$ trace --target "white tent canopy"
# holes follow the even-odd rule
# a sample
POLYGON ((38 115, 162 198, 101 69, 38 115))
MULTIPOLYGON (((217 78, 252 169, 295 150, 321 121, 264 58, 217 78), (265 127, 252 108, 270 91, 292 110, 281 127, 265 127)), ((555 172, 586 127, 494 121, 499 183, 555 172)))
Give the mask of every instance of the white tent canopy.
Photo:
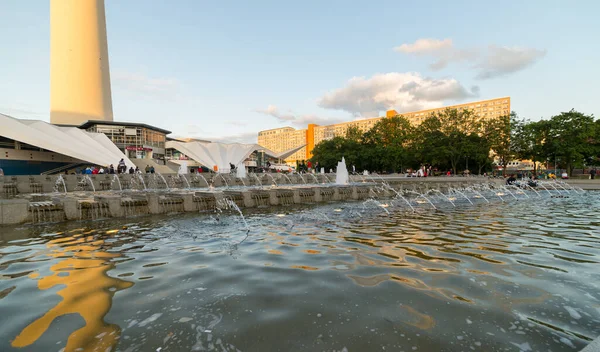
POLYGON ((284 159, 304 146, 297 147, 280 153, 276 153, 257 144, 249 144, 233 143, 229 144, 213 142, 192 142, 168 141, 166 144, 166 148, 176 149, 199 163, 213 170, 216 165, 218 172, 230 172, 229 162, 233 164, 237 167, 241 165, 253 152, 259 150, 272 157, 284 159))
POLYGON ((0 113, 0 136, 11 139, 47 150, 61 154, 86 162, 97 165, 106 166, 112 164, 116 166, 121 159, 124 159, 128 168, 135 166, 118 147, 111 142, 105 134, 88 132, 75 127, 65 127, 57 126, 38 120, 20 120, 0 113))

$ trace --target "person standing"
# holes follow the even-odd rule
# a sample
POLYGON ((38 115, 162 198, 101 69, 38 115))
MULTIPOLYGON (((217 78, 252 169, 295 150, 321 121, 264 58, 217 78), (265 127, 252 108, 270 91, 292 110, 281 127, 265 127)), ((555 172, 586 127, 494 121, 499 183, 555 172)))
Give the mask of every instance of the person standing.
POLYGON ((590 175, 591 179, 595 179, 596 171, 596 169, 592 169, 590 172, 590 175))
POLYGON ((154 166, 151 166, 150 169, 150 173, 152 174, 156 173, 155 172, 154 166))
POLYGON ((123 158, 119 161, 118 166, 118 172, 121 173, 127 173, 125 172, 127 171, 126 164, 123 158))
POLYGON ((307 166, 308 172, 311 173, 312 171, 312 162, 309 160, 308 159, 307 166))
POLYGON ((147 174, 150 173, 150 167, 148 164, 145 168, 145 171, 147 174))

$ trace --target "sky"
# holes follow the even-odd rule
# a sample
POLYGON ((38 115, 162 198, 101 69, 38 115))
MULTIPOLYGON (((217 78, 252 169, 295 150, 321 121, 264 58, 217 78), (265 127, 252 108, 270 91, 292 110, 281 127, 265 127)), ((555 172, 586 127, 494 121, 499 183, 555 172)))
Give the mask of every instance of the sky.
MULTIPOLYGON (((118 121, 143 122, 172 131, 173 135, 234 142, 257 142, 257 131, 286 126, 305 129, 307 123, 327 124, 385 115, 387 108, 403 112, 510 95, 513 110, 523 117, 537 121, 573 109, 598 116, 600 105, 598 95, 600 48, 598 43, 600 2, 587 0, 569 2, 549 0, 511 1, 371 1, 321 0, 287 1, 110 0, 105 0, 114 119, 118 121)), ((49 38, 49 0, 0 0, 0 44, 0 112, 19 118, 49 120, 49 38)))

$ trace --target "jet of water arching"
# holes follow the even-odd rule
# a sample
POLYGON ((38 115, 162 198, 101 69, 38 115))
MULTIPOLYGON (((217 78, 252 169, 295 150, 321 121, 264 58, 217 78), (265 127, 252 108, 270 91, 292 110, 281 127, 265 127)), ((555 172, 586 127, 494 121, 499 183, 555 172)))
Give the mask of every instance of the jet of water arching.
POLYGON ((160 172, 156 172, 156 176, 157 174, 158 176, 164 183, 167 191, 170 189, 168 185, 168 184, 163 176, 160 172))
POLYGON ((502 186, 502 189, 510 194, 514 199, 518 200, 518 199, 506 186, 502 186))
POLYGON ((205 182, 207 187, 209 187, 210 186, 208 181, 206 179, 201 173, 197 173, 197 175, 201 177, 205 182))
POLYGON ((489 200, 480 192, 474 188, 468 188, 468 190, 470 190, 477 195, 478 195, 484 199, 488 204, 489 202, 489 200))
POLYGON ((567 190, 564 186, 563 188, 562 182, 556 181, 555 180, 556 185, 563 189, 563 191, 564 189, 566 193, 569 194, 569 190, 567 190))
POLYGON ((528 198, 530 198, 530 196, 519 187, 521 185, 526 185, 526 182, 524 182, 519 184, 519 186, 516 185, 512 185, 508 186, 516 189, 515 193, 518 194, 522 194, 526 196, 528 198))
POLYGON ((314 174, 310 173, 308 174, 313 177, 313 178, 317 184, 320 183, 318 179, 314 174))
POLYGON ((411 193, 417 195, 418 197, 416 198, 424 198, 436 211, 437 209, 433 203, 424 195, 420 193, 415 191, 407 190, 407 193, 411 193))
POLYGON ((259 184, 260 188, 262 189, 263 187, 262 182, 261 182, 259 177, 255 174, 257 173, 253 173, 254 176, 259 184))
POLYGON ((119 178, 117 174, 113 174, 113 180, 111 182, 111 186, 116 180, 119 186, 119 191, 122 191, 122 186, 119 178))
POLYGON ((92 180, 91 179, 89 175, 85 175, 84 180, 91 185, 91 187, 94 193, 95 193, 95 187, 92 180))
POLYGON ((228 187, 229 189, 229 186, 226 179, 223 175, 224 174, 220 173, 218 174, 225 183, 227 189, 228 187))
POLYGON ((144 190, 145 192, 147 189, 147 188, 143 177, 141 173, 140 175, 138 172, 137 176, 138 178, 142 183, 144 190))
POLYGON ((67 193, 67 188, 64 179, 62 175, 59 175, 55 183, 54 190, 56 192, 58 192, 58 185, 62 184, 64 191, 64 193, 67 193))
POLYGON ((266 173, 267 176, 270 177, 273 182, 274 185, 277 186, 277 183, 275 179, 270 173, 266 173))
POLYGON ((307 183, 305 179, 304 178, 301 173, 298 173, 299 178, 300 177, 304 184, 306 184, 307 183))
POLYGON ((449 202, 455 207, 455 203, 445 194, 438 189, 431 189, 427 192, 436 192, 440 194, 449 202))
POLYGON ((290 185, 293 184, 291 180, 287 175, 287 174, 284 173, 283 175, 288 181, 290 185))
POLYGON ((387 184, 387 183, 383 177, 376 173, 374 173, 382 182, 387 184))
POLYGON ((569 190, 572 190, 576 192, 576 193, 580 193, 580 191, 575 187, 566 182, 562 181, 557 181, 557 183, 558 183, 565 187, 569 190))
POLYGON ((460 195, 464 198, 472 205, 473 205, 473 202, 462 192, 457 189, 453 188, 455 189, 452 189, 452 191, 460 195))
POLYGON ((365 208, 367 204, 374 204, 379 207, 383 209, 386 213, 388 215, 390 215, 389 211, 387 210, 385 205, 376 200, 372 198, 370 198, 363 202, 363 208, 365 208))
POLYGON ((191 188, 190 184, 186 178, 184 174, 178 174, 178 176, 179 178, 184 180, 187 185, 188 190, 189 189, 191 188))
POLYGON ((545 182, 541 182, 541 180, 538 184, 539 186, 544 188, 549 195, 551 195, 551 193, 545 185, 545 182))
POLYGON ((250 229, 243 214, 241 210, 235 202, 229 198, 224 198, 225 203, 227 207, 227 208, 236 210, 239 214, 244 224, 246 231, 250 232, 250 229))
POLYGON ((525 185, 523 186, 527 187, 533 191, 539 196, 540 196, 540 194, 536 189, 531 186, 526 182, 523 182, 522 185, 525 185))
POLYGON ((415 210, 413 206, 411 204, 401 193, 397 191, 392 187, 387 184, 383 184, 383 187, 385 187, 390 190, 396 193, 396 197, 399 197, 404 200, 405 203, 410 207, 413 212, 415 212, 415 210))

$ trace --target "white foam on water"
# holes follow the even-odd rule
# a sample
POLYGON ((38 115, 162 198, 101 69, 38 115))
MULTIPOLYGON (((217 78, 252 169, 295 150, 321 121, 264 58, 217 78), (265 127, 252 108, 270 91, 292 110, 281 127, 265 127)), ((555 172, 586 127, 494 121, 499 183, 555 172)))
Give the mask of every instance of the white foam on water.
POLYGON ((194 319, 187 317, 183 317, 181 318, 180 318, 178 322, 183 323, 189 322, 190 321, 194 319))
POLYGON ((581 319, 581 315, 575 310, 575 308, 568 306, 564 306, 565 310, 567 310, 567 311, 573 319, 581 319))
POLYGON ((532 351, 532 350, 528 342, 527 342, 520 344, 513 342, 510 343, 516 346, 523 352, 532 351))
POLYGON ((570 339, 563 337, 562 338, 561 336, 560 341, 563 343, 568 346, 572 348, 576 348, 576 347, 572 342, 570 339))
POLYGON ((140 327, 143 327, 155 321, 162 316, 162 313, 155 313, 141 322, 139 324, 140 327))

